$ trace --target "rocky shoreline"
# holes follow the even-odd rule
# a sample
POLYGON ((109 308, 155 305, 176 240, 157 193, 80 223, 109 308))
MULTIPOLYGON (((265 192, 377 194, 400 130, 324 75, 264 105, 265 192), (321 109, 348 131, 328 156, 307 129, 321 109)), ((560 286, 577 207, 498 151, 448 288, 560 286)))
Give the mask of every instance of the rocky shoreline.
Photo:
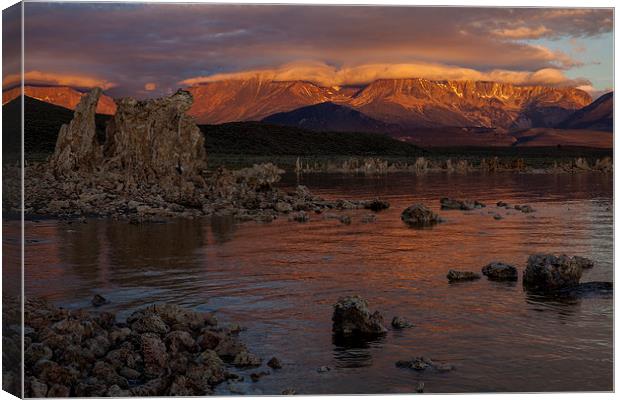
MULTIPOLYGON (((275 356, 266 362, 251 352, 237 335, 241 329, 238 325, 221 326, 213 314, 196 312, 171 304, 153 304, 135 311, 124 322, 119 322, 113 313, 90 310, 68 310, 56 307, 41 299, 28 298, 25 304, 25 397, 63 397, 198 396, 213 394, 214 387, 223 382, 243 381, 244 377, 231 371, 233 367, 255 372, 250 375, 252 381, 283 367, 275 356), (257 370, 264 364, 263 370, 257 370)), ((283 391, 291 392, 290 388, 283 387, 283 391)))
POLYGON ((294 167, 294 172, 298 174, 329 173, 360 174, 371 175, 406 172, 416 174, 435 173, 439 172, 463 174, 481 172, 485 173, 502 172, 530 173, 534 174, 545 173, 555 174, 566 173, 570 174, 587 172, 608 173, 613 172, 613 161, 611 157, 605 157, 588 160, 584 157, 577 157, 567 161, 549 161, 548 166, 540 167, 529 165, 522 158, 512 159, 503 159, 499 157, 481 158, 477 160, 454 158, 442 159, 430 157, 417 157, 413 162, 403 161, 390 161, 375 157, 351 158, 341 161, 304 161, 298 158, 294 167))

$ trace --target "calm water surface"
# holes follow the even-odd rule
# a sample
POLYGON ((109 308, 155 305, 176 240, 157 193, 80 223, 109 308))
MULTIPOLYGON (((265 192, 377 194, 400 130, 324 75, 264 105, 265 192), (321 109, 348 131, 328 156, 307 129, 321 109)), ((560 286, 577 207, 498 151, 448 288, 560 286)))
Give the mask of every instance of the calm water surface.
MULTIPOLYGON (((218 386, 218 393, 279 394, 285 387, 295 388, 298 393, 384 393, 413 392, 419 381, 424 381, 426 392, 613 390, 613 300, 609 297, 552 301, 525 294, 520 284, 479 281, 448 285, 445 275, 450 268, 477 270, 495 259, 516 265, 522 272, 528 255, 539 252, 566 253, 594 258, 597 267, 584 273, 582 281, 613 281, 613 184, 611 175, 460 175, 432 174, 424 176, 392 175, 385 177, 315 176, 302 178, 300 182, 326 198, 387 198, 393 207, 378 214, 376 223, 364 224, 359 221, 366 211, 352 211, 353 223, 348 226, 314 215, 307 224, 292 223, 283 218, 269 224, 248 223, 234 224, 230 219, 177 221, 166 224, 138 225, 94 219, 84 224, 49 221, 27 222, 26 295, 44 296, 59 306, 87 308, 94 293, 101 293, 112 302, 101 309, 116 311, 121 319, 137 308, 153 302, 173 302, 202 311, 216 311, 220 322, 238 322, 249 329, 240 335, 253 351, 266 359, 276 355, 285 367, 256 383, 249 381, 218 386), (333 342, 331 332, 331 306, 341 295, 360 294, 389 321, 395 314, 413 321, 415 328, 390 332, 382 339, 348 348, 333 342), (422 202, 437 210, 441 196, 477 199, 488 203, 487 208, 471 212, 439 211, 447 221, 430 229, 408 229, 400 220, 400 211, 413 202, 422 202), (395 360, 423 355, 453 364, 456 369, 449 373, 419 372, 395 368, 395 360), (496 201, 531 204, 538 212, 529 215, 494 207, 496 201), (332 371, 321 374, 315 370, 326 364, 332 371), (505 217, 497 222, 490 212, 498 212, 505 217)), ((283 186, 295 186, 295 178, 286 179, 283 186)))

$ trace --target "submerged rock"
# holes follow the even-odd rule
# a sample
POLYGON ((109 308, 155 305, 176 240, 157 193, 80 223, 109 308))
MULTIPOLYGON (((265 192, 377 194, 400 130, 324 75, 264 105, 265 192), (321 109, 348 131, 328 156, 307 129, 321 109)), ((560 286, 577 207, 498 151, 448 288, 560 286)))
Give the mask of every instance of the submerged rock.
POLYGON ((370 201, 365 204, 364 208, 369 209, 376 212, 387 209, 390 207, 390 203, 384 200, 377 199, 373 199, 375 200, 370 201))
POLYGON ((377 311, 371 313, 368 308, 368 303, 359 296, 347 296, 339 299, 334 306, 334 310, 332 318, 333 325, 332 327, 334 334, 347 335, 359 334, 364 335, 368 334, 372 335, 385 333, 388 330, 384 327, 383 316, 377 311))
POLYGON ((98 307, 108 303, 107 299, 102 296, 96 293, 91 301, 91 304, 96 307, 98 307))
POLYGON ((401 220, 411 227, 420 227, 431 226, 443 221, 440 217, 422 204, 414 204, 403 211, 401 215, 401 220))
POLYGON ((572 258, 573 262, 577 264, 583 269, 589 269, 593 268, 595 264, 593 260, 584 257, 578 256, 573 256, 572 258))
POLYGON ((537 255, 532 255, 528 258, 526 269, 523 276, 523 284, 526 289, 533 291, 547 292, 574 286, 578 284, 582 274, 582 266, 572 258, 565 255, 557 256, 549 254, 539 254, 537 255))
POLYGON ((481 277, 480 275, 474 272, 466 271, 449 270, 447 277, 448 281, 450 282, 467 281, 480 279, 481 277))
POLYGON ((518 210, 524 213, 531 213, 535 211, 531 206, 526 204, 527 205, 515 205, 513 209, 518 210))
POLYGON ((471 210, 484 207, 486 205, 476 200, 459 200, 445 197, 440 199, 441 209, 467 210, 471 210))
POLYGON ((363 216, 362 215, 361 222, 364 223, 372 223, 376 222, 377 218, 374 214, 367 214, 363 216))
POLYGON ((584 282, 576 285, 560 289, 555 293, 561 296, 574 297, 589 297, 598 296, 613 295, 613 282, 584 282))
POLYGON ((403 329, 413 327, 414 325, 407 320, 401 317, 397 316, 394 316, 391 322, 391 326, 396 329, 403 329))
POLYGON ((414 357, 413 359, 407 360, 400 360, 396 362, 396 366, 400 368, 407 368, 412 369, 418 371, 433 370, 439 372, 445 372, 453 370, 454 368, 451 364, 439 362, 434 361, 429 358, 425 357, 414 357))
POLYGON ((272 357, 267 363, 268 366, 273 369, 281 369, 282 367, 282 365, 279 359, 275 357, 272 357))
POLYGON ((500 262, 491 262, 482 268, 482 274, 486 276, 489 280, 502 281, 514 281, 518 280, 518 272, 516 267, 500 262))

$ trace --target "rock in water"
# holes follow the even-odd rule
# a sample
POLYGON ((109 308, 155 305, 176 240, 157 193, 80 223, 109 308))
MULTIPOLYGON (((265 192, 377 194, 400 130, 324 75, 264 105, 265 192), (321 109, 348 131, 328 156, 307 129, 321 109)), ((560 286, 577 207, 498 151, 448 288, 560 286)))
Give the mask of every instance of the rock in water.
POLYGON ((267 363, 267 365, 273 369, 281 369, 282 367, 281 363, 279 359, 275 357, 272 357, 267 363))
POLYGON ((391 322, 392 327, 396 329, 401 329, 410 328, 414 326, 414 325, 407 320, 401 317, 397 316, 394 316, 391 322))
POLYGON ((186 91, 180 90, 170 97, 140 101, 130 98, 116 100, 117 111, 106 130, 106 142, 103 151, 108 169, 118 171, 128 184, 157 184, 161 187, 169 187, 179 191, 179 186, 189 182, 202 183, 201 171, 206 168, 206 153, 203 136, 194 119, 186 114, 193 102, 192 95, 186 91))
POLYGON ((440 222, 442 222, 441 218, 422 204, 414 204, 403 211, 401 215, 401 220, 411 227, 418 227, 431 226, 440 222))
POLYGON ((82 97, 79 103, 76 107, 73 118, 69 124, 63 124, 60 129, 56 144, 55 150, 50 159, 50 164, 54 173, 58 176, 68 176, 80 172, 90 173, 101 163, 102 157, 102 150, 97 140, 96 132, 95 115, 97 104, 102 92, 101 88, 94 88, 89 93, 82 97))
POLYGON ((450 282, 467 281, 480 279, 480 275, 474 272, 466 271, 449 270, 448 275, 447 273, 447 278, 450 282))
POLYGON ((107 299, 102 296, 98 294, 95 294, 93 297, 92 301, 91 299, 91 304, 96 307, 102 306, 108 302, 107 299))
POLYGON ((373 314, 369 311, 367 302, 359 296, 347 296, 339 299, 334 306, 334 310, 332 318, 333 326, 333 333, 344 335, 359 334, 381 334, 388 331, 383 324, 383 318, 377 310, 373 314))
POLYGON ((474 201, 470 200, 459 200, 445 197, 440 199, 441 210, 447 209, 464 210, 466 211, 485 207, 485 204, 475 200, 474 201))
POLYGON ((573 261, 578 264, 584 269, 589 269, 594 267, 594 261, 584 257, 578 256, 573 256, 573 261))
POLYGON ((523 284, 526 289, 534 291, 547 292, 578 285, 582 274, 582 266, 572 258, 565 255, 557 256, 548 254, 544 255, 531 255, 528 260, 526 269, 523 278, 523 284))
POLYGON ((514 281, 518 280, 518 273, 517 269, 513 266, 504 263, 498 262, 492 262, 482 268, 482 274, 486 276, 489 280, 504 281, 514 281))

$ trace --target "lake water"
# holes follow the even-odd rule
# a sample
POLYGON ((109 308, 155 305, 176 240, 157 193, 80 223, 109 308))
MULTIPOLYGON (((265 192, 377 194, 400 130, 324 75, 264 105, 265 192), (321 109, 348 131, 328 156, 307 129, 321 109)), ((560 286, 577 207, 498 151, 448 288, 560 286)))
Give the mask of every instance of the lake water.
MULTIPOLYGON (((360 220, 368 211, 353 211, 350 226, 312 214, 310 223, 300 224, 281 218, 270 224, 249 223, 237 224, 228 219, 177 221, 165 224, 136 225, 104 220, 89 220, 87 224, 50 221, 26 222, 26 292, 65 307, 88 307, 93 294, 100 293, 112 302, 100 309, 116 311, 121 319, 135 309, 153 302, 171 302, 203 311, 215 311, 220 322, 237 322, 249 329, 240 335, 252 351, 266 359, 277 355, 285 367, 256 382, 222 383, 216 393, 278 394, 288 386, 303 394, 414 392, 419 381, 425 382, 425 392, 554 391, 613 390, 613 301, 610 296, 554 301, 526 294, 521 287, 521 277, 528 255, 541 252, 564 253, 592 258, 597 266, 584 272, 582 281, 613 281, 613 184, 611 175, 589 174, 565 175, 525 175, 508 173, 487 175, 409 174, 368 177, 316 175, 300 179, 315 193, 328 198, 386 198, 393 206, 377 214, 376 223, 363 224, 360 220), (399 331, 390 330, 384 338, 350 347, 332 342, 331 307, 341 295, 359 294, 384 315, 387 324, 395 314, 411 321, 416 327, 399 331), (450 268, 479 271, 486 263, 496 260, 517 265, 520 274, 518 283, 477 281, 449 285, 445 276, 450 268), (409 229, 400 220, 400 212, 413 202, 424 202, 447 220, 431 229, 409 229), (418 372, 395 367, 396 360, 424 356, 455 365, 452 372, 418 372), (488 203, 486 208, 474 211, 439 211, 439 197, 473 198, 488 203), (530 215, 495 207, 498 200, 531 205, 538 211, 530 215), (332 371, 318 374, 317 367, 330 366, 332 371), (494 212, 504 215, 502 220, 493 219, 494 212)), ((297 181, 289 176, 281 185, 293 187, 297 181)))

